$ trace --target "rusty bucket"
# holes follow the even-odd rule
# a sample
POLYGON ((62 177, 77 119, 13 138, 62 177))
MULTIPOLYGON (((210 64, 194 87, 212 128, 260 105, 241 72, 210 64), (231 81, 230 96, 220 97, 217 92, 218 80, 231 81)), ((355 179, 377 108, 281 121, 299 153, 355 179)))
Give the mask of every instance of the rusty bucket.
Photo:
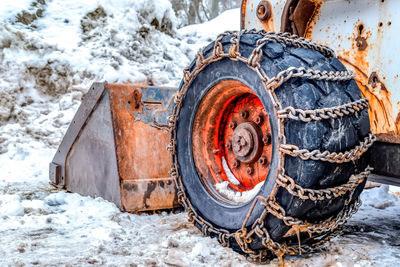
POLYGON ((126 84, 94 83, 84 97, 81 104, 70 125, 50 165, 50 183, 68 191, 94 197, 101 197, 116 204, 123 211, 133 212, 172 208, 178 206, 174 181, 168 172, 171 168, 170 156, 166 148, 170 139, 170 132, 167 125, 167 115, 172 106, 174 96, 177 88, 163 88, 126 84))

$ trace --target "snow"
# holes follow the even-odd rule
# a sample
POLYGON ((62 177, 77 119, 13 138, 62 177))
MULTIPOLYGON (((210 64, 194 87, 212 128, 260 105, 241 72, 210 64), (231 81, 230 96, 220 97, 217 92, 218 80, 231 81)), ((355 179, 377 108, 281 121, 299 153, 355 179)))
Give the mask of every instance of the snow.
MULTIPOLYGON (((230 183, 234 184, 235 185, 239 185, 240 183, 236 178, 232 172, 231 171, 224 157, 222 159, 222 165, 225 172, 230 183)), ((218 187, 217 185, 217 189, 218 191, 218 187)), ((223 184, 222 182, 221 184, 223 184)))
POLYGON ((240 192, 232 190, 227 186, 229 186, 229 182, 225 181, 224 182, 218 183, 216 184, 216 188, 218 192, 222 194, 228 199, 233 201, 237 203, 245 203, 249 201, 255 197, 261 188, 264 183, 262 182, 258 183, 253 189, 243 192, 240 192))
MULTIPOLYGON (((240 29, 240 9, 233 9, 224 12, 219 16, 214 19, 209 21, 202 24, 190 25, 179 29, 179 33, 187 38, 189 43, 191 43, 196 52, 207 44, 215 39, 221 33, 225 31, 234 31, 240 29), (237 18, 233 20, 232 18, 237 18)), ((194 53, 192 57, 194 59, 194 53)))
POLYGON ((13 1, 2 1, 1 3, 2 7, 0 10, 0 18, 5 18, 15 16, 18 12, 19 8, 22 6, 27 6, 29 5, 31 1, 29 0, 15 0, 13 1))
MULTIPOLYGON (((203 24, 176 29, 176 19, 168 0, 140 1, 75 0, 49 1, 18 0, 10 1, 2 0, 0 12, 0 240, 0 266, 51 265, 85 266, 90 265, 122 266, 253 266, 244 257, 221 245, 214 239, 204 236, 188 221, 185 213, 175 211, 137 214, 121 213, 115 205, 100 198, 91 198, 57 190, 48 184, 48 166, 80 102, 82 96, 93 81, 107 80, 111 82, 143 82, 161 85, 178 86, 183 68, 190 63, 197 50, 225 30, 234 30, 239 28, 240 9, 229 10, 214 20, 203 24), (26 13, 42 15, 28 21, 26 13), (18 22, 18 15, 23 15, 22 22, 18 22)), ((399 223, 400 206, 398 188, 382 186, 364 192, 362 196, 364 203, 359 211, 344 228, 344 232, 330 242, 322 252, 306 256, 285 256, 285 266, 397 266, 400 259, 399 223)), ((273 260, 271 266, 277 265, 279 261, 273 260)))

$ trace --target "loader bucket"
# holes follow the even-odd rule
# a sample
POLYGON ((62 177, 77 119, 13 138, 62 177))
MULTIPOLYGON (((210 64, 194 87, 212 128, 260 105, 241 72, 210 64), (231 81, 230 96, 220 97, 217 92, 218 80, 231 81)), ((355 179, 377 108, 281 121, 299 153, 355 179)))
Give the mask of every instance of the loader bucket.
POLYGON ((169 172, 171 165, 170 155, 166 148, 170 140, 170 132, 167 125, 168 111, 172 108, 173 98, 177 88, 168 88, 148 87, 136 85, 120 84, 94 83, 84 98, 67 131, 50 165, 49 175, 51 184, 68 191, 94 197, 101 197, 116 204, 123 211, 133 212, 171 208, 178 206, 174 181, 169 172))

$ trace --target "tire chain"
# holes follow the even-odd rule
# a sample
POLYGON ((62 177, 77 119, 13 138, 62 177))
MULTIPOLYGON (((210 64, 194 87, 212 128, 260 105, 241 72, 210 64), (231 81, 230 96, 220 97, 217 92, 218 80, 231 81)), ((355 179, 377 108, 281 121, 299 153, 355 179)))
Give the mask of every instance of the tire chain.
POLYGON ((366 137, 365 136, 364 141, 361 141, 359 145, 348 151, 342 152, 336 153, 338 152, 331 152, 327 151, 321 152, 320 150, 316 150, 310 151, 306 149, 300 149, 296 146, 291 144, 281 144, 280 151, 285 154, 289 155, 293 157, 299 157, 303 160, 316 160, 327 161, 333 163, 341 163, 353 161, 359 159, 363 153, 365 153, 372 145, 376 140, 376 136, 371 133, 366 137))
MULTIPOLYGON (((347 115, 358 109, 365 108, 364 104, 365 100, 360 100, 361 103, 350 103, 351 107, 345 106, 326 108, 322 110, 308 111, 303 111, 289 107, 282 109, 274 91, 280 85, 293 77, 329 81, 342 81, 349 80, 354 77, 352 73, 346 71, 342 72, 330 72, 301 68, 290 68, 280 73, 275 77, 269 78, 259 64, 262 56, 262 47, 269 42, 276 42, 295 47, 309 48, 322 53, 329 57, 335 56, 330 48, 314 43, 307 39, 286 33, 279 33, 251 30, 243 30, 239 32, 225 32, 216 38, 211 57, 205 58, 201 49, 196 56, 196 63, 191 71, 189 67, 184 70, 183 83, 174 100, 175 104, 172 115, 168 117, 168 124, 171 131, 171 139, 167 148, 171 155, 172 168, 169 174, 174 178, 177 189, 178 202, 187 210, 190 221, 199 225, 203 234, 216 236, 223 246, 230 247, 230 240, 235 239, 242 251, 250 260, 258 262, 268 262, 271 258, 271 252, 281 260, 285 253, 295 254, 308 253, 313 251, 327 240, 337 233, 337 229, 357 210, 361 203, 359 199, 353 200, 352 196, 356 187, 365 180, 371 168, 367 167, 365 171, 351 177, 347 183, 334 188, 324 189, 306 189, 296 184, 293 179, 285 175, 284 167, 280 166, 279 174, 273 192, 276 192, 279 187, 285 188, 290 194, 301 199, 308 199, 314 201, 320 201, 343 195, 348 193, 349 197, 345 201, 344 207, 338 215, 318 223, 309 223, 286 215, 285 210, 276 202, 275 197, 271 195, 268 200, 261 196, 255 198, 251 207, 241 228, 234 233, 227 230, 216 227, 202 218, 195 210, 186 195, 178 169, 178 160, 175 148, 177 135, 176 130, 176 124, 182 105, 182 101, 195 77, 208 65, 224 58, 228 58, 246 63, 248 67, 257 73, 262 81, 267 92, 271 93, 275 102, 282 125, 284 119, 295 117, 298 112, 299 120, 304 121, 308 119, 318 120, 326 115, 333 119, 347 115), (264 225, 264 220, 268 213, 280 219, 297 234, 299 243, 294 245, 276 242, 271 238, 267 229, 264 225), (259 34, 263 37, 257 41, 257 45, 248 58, 241 56, 239 50, 240 36, 247 33, 259 34), (254 223, 248 231, 247 223, 256 204, 259 200, 264 207, 262 214, 254 223), (309 232, 310 238, 314 232, 321 235, 313 237, 318 241, 311 244, 300 244, 299 232, 309 232), (255 237, 260 237, 266 250, 254 250, 249 247, 255 237), (220 41, 228 35, 233 35, 230 41, 232 45, 226 54, 220 41)), ((286 139, 280 128, 281 146, 285 145, 286 139)), ((319 160, 326 159, 326 155, 322 152, 319 160)), ((283 161, 284 154, 281 150, 281 161, 283 161)), ((355 155, 351 153, 349 157, 354 159, 355 155)))
POLYGON ((347 183, 336 187, 316 190, 314 189, 303 188, 294 182, 293 178, 290 177, 284 174, 279 174, 278 176, 277 183, 282 187, 286 188, 289 193, 294 196, 303 200, 322 201, 329 199, 336 198, 341 196, 347 193, 352 191, 360 185, 372 171, 373 168, 367 167, 364 171, 358 174, 352 174, 347 183))
POLYGON ((278 118, 283 119, 290 119, 304 122, 319 121, 323 119, 334 119, 359 112, 365 109, 369 108, 369 100, 366 98, 364 98, 359 100, 339 106, 327 108, 312 110, 308 110, 296 109, 290 106, 278 111, 278 118))
POLYGON ((304 78, 313 80, 336 81, 345 81, 353 79, 355 76, 355 74, 348 71, 335 71, 337 72, 331 71, 329 72, 310 69, 307 69, 303 67, 291 67, 279 73, 273 78, 269 79, 266 84, 269 88, 273 89, 277 88, 285 82, 292 78, 304 78))

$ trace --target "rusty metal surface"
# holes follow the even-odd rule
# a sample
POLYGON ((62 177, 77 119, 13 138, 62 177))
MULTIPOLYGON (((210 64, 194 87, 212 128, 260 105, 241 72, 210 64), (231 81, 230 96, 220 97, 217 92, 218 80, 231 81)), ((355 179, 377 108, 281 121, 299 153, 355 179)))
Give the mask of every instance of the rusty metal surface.
POLYGON ((123 185, 121 189, 122 205, 127 211, 151 210, 176 206, 175 195, 175 187, 173 183, 164 183, 164 187, 161 189, 151 184, 158 184, 157 180, 170 177, 169 172, 171 166, 169 153, 166 149, 170 138, 170 133, 168 129, 161 129, 152 124, 155 118, 154 114, 167 117, 166 107, 176 89, 170 88, 151 88, 146 92, 148 88, 139 87, 134 85, 118 84, 109 84, 110 98, 110 104, 112 112, 112 122, 113 120, 119 174, 122 185, 130 184, 129 188, 134 188, 133 184, 139 189, 146 189, 146 191, 137 190, 134 194, 130 192, 125 192, 123 185), (169 193, 167 193, 156 196, 162 189, 169 193), (145 195, 152 196, 146 198, 145 195), (154 199, 159 199, 159 201, 154 201, 154 199), (140 200, 145 202, 136 202, 140 200))
POLYGON ((283 32, 292 32, 293 30, 292 26, 292 22, 289 18, 293 12, 294 7, 296 6, 299 0, 289 0, 280 2, 285 2, 280 4, 282 5, 283 3, 283 9, 281 13, 280 31, 283 32))
POLYGON ((96 197, 102 197, 113 202, 122 210, 132 212, 170 208, 178 205, 176 199, 175 186, 168 172, 171 168, 169 154, 166 148, 170 138, 170 133, 166 126, 168 114, 176 88, 162 88, 123 84, 119 85, 103 83, 95 83, 85 96, 50 166, 49 174, 52 183, 69 191, 96 197))
POLYGON ((399 143, 400 139, 400 116, 399 112, 400 104, 400 92, 398 88, 398 72, 396 67, 400 62, 400 54, 396 53, 398 32, 396 28, 398 20, 394 12, 400 8, 400 1, 389 1, 356 0, 352 1, 340 1, 323 3, 312 28, 307 36, 318 42, 330 45, 337 53, 343 63, 350 69, 357 73, 356 79, 364 96, 369 98, 371 107, 370 112, 371 129, 378 135, 378 140, 399 143))
POLYGON ((131 114, 134 116, 136 121, 140 120, 142 122, 150 124, 155 127, 164 129, 168 127, 167 116, 166 114, 171 114, 173 106, 173 100, 177 90, 176 88, 164 87, 161 88, 157 87, 147 87, 141 91, 141 99, 140 104, 136 104, 138 110, 141 104, 142 106, 139 113, 134 110, 131 114))
POLYGON ((299 36, 304 37, 307 33, 316 14, 318 14, 318 11, 321 5, 321 3, 317 1, 313 0, 293 0, 291 1, 287 1, 285 5, 284 11, 282 15, 281 31, 287 32, 291 32, 299 36))
POLYGON ((259 30, 263 29, 268 30, 285 31, 309 38, 315 42, 330 46, 337 53, 338 57, 346 67, 357 74, 356 80, 362 92, 363 97, 369 98, 371 107, 369 112, 372 131, 377 134, 378 140, 393 143, 400 143, 400 103, 399 76, 396 66, 400 64, 400 54, 396 52, 397 48, 398 26, 400 22, 395 12, 400 9, 400 1, 354 0, 350 1, 342 0, 333 1, 317 0, 270 0, 274 21, 274 28, 266 27, 259 22, 253 6, 257 6, 260 0, 243 0, 242 5, 242 27, 248 29, 254 28, 259 30))
POLYGON ((215 199, 233 206, 234 202, 216 189, 215 185, 223 181, 228 182, 231 190, 242 192, 250 190, 266 179, 270 166, 272 150, 272 146, 269 140, 271 136, 271 128, 268 115, 259 99, 251 88, 236 80, 223 80, 212 87, 208 92, 199 105, 193 125, 192 136, 193 159, 201 180, 206 188, 215 199), (269 139, 264 143, 263 138, 269 139))
POLYGON ((130 211, 140 211, 160 209, 169 209, 177 206, 177 196, 174 181, 172 177, 165 177, 167 178, 147 179, 121 180, 122 198, 124 202, 124 206, 125 210, 130 211))

